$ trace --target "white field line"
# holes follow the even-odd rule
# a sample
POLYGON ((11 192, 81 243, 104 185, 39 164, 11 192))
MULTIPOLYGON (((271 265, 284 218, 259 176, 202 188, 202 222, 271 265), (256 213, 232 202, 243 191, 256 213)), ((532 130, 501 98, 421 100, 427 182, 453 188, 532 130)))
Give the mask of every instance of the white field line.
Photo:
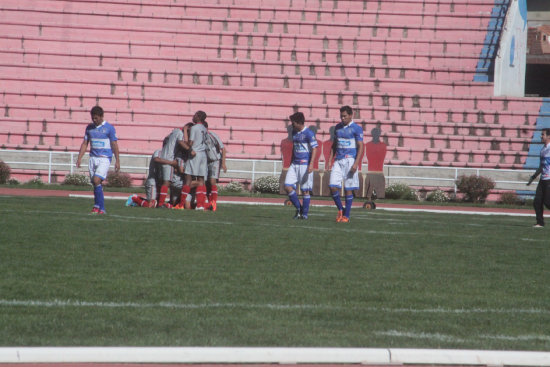
POLYGON ((0 299, 0 307, 34 307, 53 308, 76 307, 107 308, 134 308, 139 309, 156 308, 161 309, 165 308, 170 309, 207 309, 226 308, 233 309, 237 308, 246 309, 261 309, 281 311, 291 310, 310 310, 331 311, 338 310, 342 311, 349 310, 361 310, 367 312, 378 313, 401 314, 445 314, 452 315, 475 314, 519 314, 550 315, 550 309, 530 308, 512 308, 508 309, 504 308, 461 308, 457 309, 443 308, 427 308, 423 309, 403 308, 372 307, 364 306, 344 306, 325 304, 272 304, 268 303, 264 304, 240 303, 203 303, 193 304, 170 302, 149 303, 127 302, 108 302, 72 300, 62 300, 56 299, 48 301, 40 300, 30 300, 0 299))
POLYGON ((434 340, 444 342, 453 342, 460 343, 471 342, 471 339, 495 340, 514 341, 537 341, 550 342, 550 335, 520 335, 516 336, 496 335, 472 335, 468 337, 468 339, 437 333, 413 332, 390 330, 381 332, 375 331, 374 334, 377 335, 402 338, 417 339, 434 340))

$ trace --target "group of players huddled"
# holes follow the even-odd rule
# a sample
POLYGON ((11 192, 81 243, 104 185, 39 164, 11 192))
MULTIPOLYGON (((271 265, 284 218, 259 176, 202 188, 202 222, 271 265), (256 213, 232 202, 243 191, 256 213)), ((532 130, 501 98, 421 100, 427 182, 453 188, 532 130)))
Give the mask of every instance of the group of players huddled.
POLYGON ((218 194, 217 185, 219 177, 220 169, 227 171, 226 162, 226 150, 223 143, 217 134, 209 130, 206 120, 207 114, 203 111, 197 111, 190 122, 186 124, 181 128, 176 128, 164 139, 162 148, 155 151, 150 160, 148 176, 145 183, 146 198, 134 194, 128 198, 127 205, 155 208, 190 209, 216 211, 218 194))
MULTIPOLYGON (((205 111, 197 111, 190 122, 180 128, 176 128, 164 139, 162 149, 156 150, 151 157, 148 177, 145 184, 146 197, 135 195, 128 197, 127 205, 157 208, 191 209, 216 211, 218 193, 217 186, 220 170, 227 171, 226 162, 226 150, 222 141, 216 134, 208 130, 205 111)), ((338 211, 336 222, 349 222, 353 198, 353 191, 359 188, 358 168, 363 154, 363 131, 361 126, 353 121, 353 109, 349 106, 341 106, 340 111, 340 121, 336 126, 330 157, 325 167, 330 173, 329 189, 338 211), (345 207, 342 202, 340 194, 344 183, 345 207)), ((297 112, 289 117, 292 124, 293 158, 285 179, 285 189, 290 200, 296 208, 295 219, 308 219, 313 179, 313 164, 319 152, 314 132, 306 127, 303 113, 297 112), (301 203, 296 192, 298 185, 303 193, 303 199, 301 203)), ((115 170, 119 170, 120 166, 116 133, 114 127, 104 120, 102 107, 96 106, 91 111, 92 123, 87 126, 85 135, 77 161, 78 168, 89 143, 91 143, 89 169, 91 180, 94 186, 94 201, 93 214, 105 214, 102 184, 106 177, 113 154, 116 160, 115 170)))

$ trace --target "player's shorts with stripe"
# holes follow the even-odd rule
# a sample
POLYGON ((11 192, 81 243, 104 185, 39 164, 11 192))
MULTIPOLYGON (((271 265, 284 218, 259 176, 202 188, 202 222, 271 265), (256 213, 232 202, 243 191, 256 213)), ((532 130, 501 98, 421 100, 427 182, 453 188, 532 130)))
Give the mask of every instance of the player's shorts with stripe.
POLYGON ((155 179, 153 178, 148 178, 145 182, 145 189, 146 197, 148 201, 155 200, 157 199, 157 193, 158 195, 157 187, 157 183, 155 179))
POLYGON ((219 179, 220 169, 220 162, 221 161, 218 160, 208 163, 208 178, 211 179, 209 178, 219 179))
POLYGON ((97 176, 103 180, 106 180, 111 161, 111 158, 104 157, 90 156, 88 165, 90 178, 92 180, 94 176, 97 176))
POLYGON ((174 167, 170 165, 164 164, 161 167, 161 173, 163 182, 167 181, 171 181, 172 179, 174 167))
POLYGON ((292 187, 296 189, 297 185, 299 185, 302 192, 305 191, 312 191, 313 185, 313 172, 309 173, 307 164, 291 164, 287 172, 284 185, 292 187))
POLYGON ((205 151, 196 152, 196 155, 188 160, 185 167, 185 174, 207 178, 208 170, 207 157, 205 151))
POLYGON ((329 187, 342 188, 342 180, 344 183, 344 188, 347 190, 355 190, 359 189, 359 180, 358 169, 353 173, 349 172, 355 161, 355 158, 350 157, 341 159, 335 161, 330 174, 329 187))

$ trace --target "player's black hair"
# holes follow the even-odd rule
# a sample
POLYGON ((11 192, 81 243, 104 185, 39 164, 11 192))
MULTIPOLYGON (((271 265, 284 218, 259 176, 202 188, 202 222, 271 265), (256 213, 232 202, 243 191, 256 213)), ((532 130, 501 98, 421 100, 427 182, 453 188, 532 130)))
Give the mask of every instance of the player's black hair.
POLYGON ((290 120, 299 124, 302 125, 305 123, 305 118, 303 113, 301 112, 297 112, 290 116, 289 115, 290 120))
POLYGON ((200 110, 196 112, 196 115, 201 122, 205 122, 207 117, 207 115, 204 111, 200 110))
POLYGON ((103 116, 104 114, 104 110, 99 106, 95 106, 91 109, 90 113, 92 116, 95 115, 103 116))
POLYGON ((544 128, 541 130, 541 134, 543 132, 546 134, 544 135, 550 136, 550 128, 544 128))
POLYGON ((353 114, 353 110, 350 106, 346 105, 340 108, 340 113, 345 112, 347 112, 347 114, 351 115, 353 114))

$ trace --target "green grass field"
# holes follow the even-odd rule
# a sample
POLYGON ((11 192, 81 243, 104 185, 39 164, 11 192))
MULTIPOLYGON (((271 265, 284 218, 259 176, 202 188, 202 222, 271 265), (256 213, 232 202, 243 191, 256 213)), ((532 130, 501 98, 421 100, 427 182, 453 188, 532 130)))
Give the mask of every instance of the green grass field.
POLYGON ((550 350, 550 287, 549 231, 531 229, 534 218, 521 217, 460 215, 353 210, 351 224, 334 224, 334 208, 312 208, 309 221, 292 221, 293 208, 281 206, 220 205, 217 213, 124 207, 124 201, 107 201, 107 216, 90 216, 91 199, 0 197, 0 346, 277 346, 390 347, 531 350, 550 350))

